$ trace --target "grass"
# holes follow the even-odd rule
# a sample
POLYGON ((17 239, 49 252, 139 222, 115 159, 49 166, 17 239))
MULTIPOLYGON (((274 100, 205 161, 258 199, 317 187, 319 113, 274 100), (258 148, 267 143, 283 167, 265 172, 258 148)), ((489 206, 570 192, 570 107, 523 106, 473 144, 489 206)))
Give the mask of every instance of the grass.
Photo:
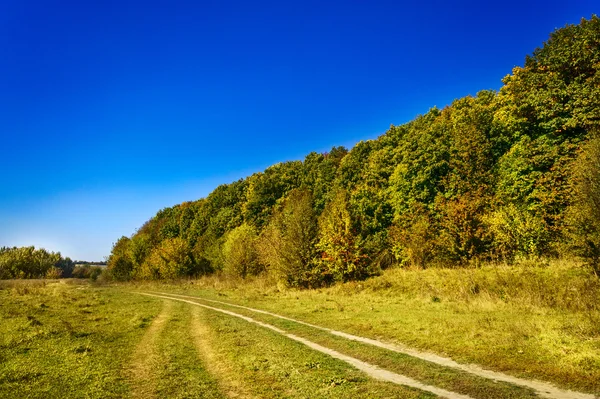
POLYGON ((451 357, 459 362, 479 364, 487 368, 521 377, 545 380, 566 388, 600 394, 600 283, 573 262, 551 262, 545 265, 489 266, 470 269, 387 270, 383 275, 366 281, 341 284, 326 289, 306 291, 279 290, 270 282, 263 279, 251 280, 237 284, 214 277, 167 286, 147 284, 144 288, 190 294, 268 310, 312 323, 359 335, 400 343, 451 357))
POLYGON ((259 398, 344 398, 352 396, 368 398, 432 398, 436 396, 416 390, 373 380, 344 363, 313 351, 273 332, 232 318, 183 304, 133 294, 120 287, 69 284, 64 281, 52 282, 38 281, 0 282, 0 398, 137 398, 222 398, 226 397, 259 398))
POLYGON ((206 338, 220 360, 218 367, 227 367, 229 377, 241 382, 251 396, 259 398, 345 398, 353 397, 370 398, 434 398, 435 396, 412 389, 370 379, 348 365, 320 353, 309 350, 301 344, 290 340, 276 333, 235 318, 198 308, 199 316, 211 331, 206 338))
MULTIPOLYGON (((349 333, 404 344, 513 375, 549 381, 563 387, 600 395, 600 284, 583 273, 574 263, 560 262, 542 266, 514 267, 490 265, 474 269, 388 270, 380 276, 366 281, 342 284, 325 289, 301 291, 280 289, 266 278, 234 282, 215 277, 172 283, 134 283, 107 285, 78 281, 0 281, 0 398, 138 398, 225 398, 434 398, 433 394, 371 379, 350 366, 271 331, 244 321, 188 304, 147 297, 133 292, 150 290, 185 294, 255 307, 349 333)), ((319 330, 267 316, 231 308, 235 310, 342 353, 441 388, 479 398, 533 398, 530 390, 493 382, 407 356, 336 337, 319 330)))
POLYGON ((155 364, 156 396, 163 398, 201 398, 212 399, 225 398, 216 379, 208 372, 200 358, 198 351, 191 336, 190 324, 191 320, 191 312, 189 306, 174 302, 172 316, 167 322, 164 329, 157 342, 159 354, 159 361, 155 364))
POLYGON ((536 397, 531 390, 509 384, 495 382, 460 371, 440 366, 406 355, 392 352, 334 336, 321 330, 274 317, 234 307, 225 307, 232 311, 275 326, 295 335, 303 337, 321 345, 351 356, 363 361, 412 378, 424 383, 442 388, 451 391, 468 395, 473 397, 490 399, 499 398, 519 398, 523 399, 536 397))
POLYGON ((43 398, 54 397, 121 398, 129 391, 128 381, 121 375, 121 359, 128 358, 135 343, 142 335, 146 326, 156 314, 158 307, 156 302, 101 288, 93 289, 86 285, 75 286, 60 282, 25 282, 3 283, 0 290, 0 379, 0 398, 43 398))

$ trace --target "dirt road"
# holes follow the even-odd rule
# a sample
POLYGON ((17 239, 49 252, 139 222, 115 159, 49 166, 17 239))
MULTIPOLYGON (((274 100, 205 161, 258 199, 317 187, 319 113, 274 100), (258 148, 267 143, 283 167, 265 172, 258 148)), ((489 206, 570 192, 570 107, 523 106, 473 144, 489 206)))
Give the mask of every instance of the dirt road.
POLYGON ((341 353, 285 331, 279 328, 238 313, 218 307, 206 305, 206 302, 216 305, 232 307, 289 321, 327 332, 333 335, 350 340, 367 344, 391 351, 404 354, 433 363, 458 370, 464 371, 477 376, 496 381, 505 382, 533 389, 538 396, 550 399, 599 399, 593 395, 561 389, 547 382, 524 379, 485 369, 475 365, 457 363, 452 359, 398 345, 358 336, 304 322, 263 310, 232 304, 225 302, 190 296, 158 292, 156 293, 140 293, 144 295, 183 302, 198 306, 245 320, 276 332, 311 348, 343 361, 364 372, 374 378, 381 380, 408 386, 433 393, 439 396, 451 399, 466 399, 471 397, 432 386, 424 384, 411 378, 389 371, 347 355, 341 353))

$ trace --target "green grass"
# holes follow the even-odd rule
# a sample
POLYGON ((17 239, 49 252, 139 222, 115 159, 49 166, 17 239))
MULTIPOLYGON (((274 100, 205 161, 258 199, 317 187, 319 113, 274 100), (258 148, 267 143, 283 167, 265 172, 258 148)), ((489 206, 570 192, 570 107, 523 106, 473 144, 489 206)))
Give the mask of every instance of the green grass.
POLYGON ((109 289, 93 289, 86 285, 76 286, 59 282, 47 283, 22 281, 3 285, 0 294, 0 398, 45 398, 54 397, 119 398, 125 396, 129 390, 128 382, 121 373, 122 359, 128 358, 136 342, 140 339, 146 326, 156 314, 160 306, 155 301, 119 293, 109 289))
POLYGON ((175 303, 173 315, 168 321, 157 342, 159 349, 159 360, 156 366, 156 396, 163 398, 202 398, 211 399, 224 398, 217 381, 206 369, 201 360, 197 349, 191 336, 190 326, 191 320, 191 310, 187 304, 175 303))
POLYGON ((221 359, 223 366, 230 368, 230 375, 242 382, 252 396, 262 398, 347 398, 351 397, 368 398, 432 398, 436 396, 405 387, 373 380, 346 364, 323 354, 308 349, 303 345, 273 332, 241 320, 200 308, 201 319, 210 327, 210 344, 221 359))
POLYGON ((600 394, 600 283, 575 264, 567 262, 554 262, 549 265, 507 266, 487 266, 475 269, 388 270, 382 276, 365 281, 340 284, 327 289, 303 291, 286 290, 280 291, 265 279, 252 280, 236 284, 214 277, 167 286, 149 284, 144 288, 196 295, 268 310, 312 323, 359 335, 403 344, 451 357, 459 362, 472 363, 520 377, 545 380, 566 388, 600 394))
POLYGON ((124 398, 128 397, 159 398, 221 398, 225 397, 282 398, 345 398, 354 396, 364 398, 435 398, 430 394, 393 384, 373 380, 343 362, 335 360, 270 331, 240 320, 184 304, 133 294, 118 287, 68 284, 64 282, 21 281, 9 283, 0 282, 0 398, 124 398))
MULTIPOLYGON (((226 398, 434 398, 433 394, 372 379, 352 367, 262 327, 192 305, 139 295, 135 291, 160 291, 186 294, 259 308, 345 332, 415 347, 517 376, 553 382, 562 387, 600 395, 600 284, 582 273, 574 264, 560 263, 547 266, 509 267, 485 267, 474 269, 387 270, 383 275, 366 281, 336 285, 327 289, 302 291, 280 290, 267 278, 234 282, 215 277, 167 284, 137 283, 107 285, 70 281, 0 281, 0 398, 152 398, 226 398)), ((428 384, 477 398, 531 398, 531 390, 494 382, 404 355, 335 337, 323 331, 235 308, 231 309, 337 351, 428 384)))
MULTIPOLYGON (((297 323, 258 313, 234 307, 218 306, 280 328, 288 332, 363 361, 412 378, 423 383, 436 386, 444 389, 478 398, 492 399, 497 398, 535 398, 535 394, 530 390, 505 383, 499 383, 464 372, 441 366, 400 353, 392 352, 365 344, 352 341, 332 335, 327 332, 297 323)), ((209 302, 208 306, 216 306, 209 302)))

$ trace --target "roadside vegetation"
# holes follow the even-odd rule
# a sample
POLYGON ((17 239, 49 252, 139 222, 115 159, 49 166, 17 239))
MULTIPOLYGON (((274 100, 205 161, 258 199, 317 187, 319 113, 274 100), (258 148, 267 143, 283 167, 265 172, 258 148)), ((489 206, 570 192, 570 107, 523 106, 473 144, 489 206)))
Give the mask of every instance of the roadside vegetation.
POLYGON ((434 108, 402 126, 392 126, 379 138, 358 143, 352 150, 334 146, 329 153, 309 153, 304 160, 280 163, 231 184, 219 186, 205 198, 162 209, 130 237, 123 237, 115 243, 107 265, 113 277, 119 280, 148 280, 190 277, 221 273, 233 281, 258 275, 268 275, 277 285, 295 288, 319 288, 340 282, 359 281, 378 274, 392 265, 407 267, 466 267, 488 262, 519 264, 547 259, 577 258, 591 277, 600 275, 600 165, 598 161, 600 118, 600 18, 596 16, 553 32, 545 44, 526 57, 524 66, 515 68, 503 80, 504 85, 498 92, 485 91, 457 100, 443 109, 434 108))

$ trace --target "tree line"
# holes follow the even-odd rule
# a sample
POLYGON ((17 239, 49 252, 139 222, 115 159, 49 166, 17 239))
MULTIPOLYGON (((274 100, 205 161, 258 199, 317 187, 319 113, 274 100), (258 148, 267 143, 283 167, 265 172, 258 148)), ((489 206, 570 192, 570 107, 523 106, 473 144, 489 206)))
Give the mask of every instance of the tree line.
POLYGON ((427 267, 433 265, 456 266, 491 260, 510 262, 521 259, 569 255, 582 256, 600 278, 600 18, 594 17, 552 32, 548 40, 503 79, 503 86, 498 92, 488 90, 457 100, 443 109, 434 108, 403 125, 393 126, 376 140, 361 141, 350 150, 336 146, 326 153, 309 153, 303 160, 280 163, 238 181, 219 186, 205 198, 162 209, 129 237, 121 237, 114 245, 108 261, 109 272, 117 279, 167 279, 221 272, 239 278, 268 272, 289 287, 311 287, 366 278, 393 264, 427 267))
POLYGON ((4 247, 0 248, 0 280, 5 279, 14 279, 49 278, 72 277, 75 267, 74 262, 68 257, 64 257, 58 252, 50 252, 43 248, 37 249, 33 246, 26 247, 4 247))

